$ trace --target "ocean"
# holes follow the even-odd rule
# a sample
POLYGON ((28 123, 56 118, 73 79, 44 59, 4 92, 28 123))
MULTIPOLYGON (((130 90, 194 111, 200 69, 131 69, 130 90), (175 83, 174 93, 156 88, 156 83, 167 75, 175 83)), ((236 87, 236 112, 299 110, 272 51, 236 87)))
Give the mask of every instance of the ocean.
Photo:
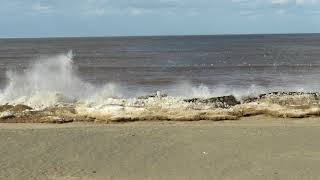
POLYGON ((0 39, 0 80, 1 87, 5 87, 7 82, 6 72, 13 69, 19 71, 27 68, 35 61, 48 56, 53 56, 73 51, 73 60, 77 73, 82 80, 97 85, 112 83, 120 84, 130 91, 153 92, 157 90, 173 92, 172 87, 178 84, 187 83, 193 86, 205 85, 211 88, 220 87, 243 90, 254 86, 265 89, 281 89, 290 87, 293 91, 298 89, 307 90, 316 90, 320 88, 317 78, 320 73, 320 34, 294 34, 290 35, 236 35, 214 36, 181 36, 159 37, 105 37, 83 38, 50 38, 28 39, 0 39))
POLYGON ((0 100, 1 104, 24 104, 35 108, 46 107, 59 104, 85 102, 97 103, 101 105, 120 104, 114 102, 110 103, 110 99, 124 99, 131 103, 132 99, 157 92, 159 97, 165 94, 176 99, 168 104, 174 104, 178 98, 207 98, 233 95, 240 102, 243 97, 253 96, 273 92, 320 92, 320 84, 318 78, 320 74, 320 34, 284 34, 280 35, 227 35, 205 36, 173 36, 127 37, 90 37, 68 38, 39 38, 17 39, 0 39, 0 85, 1 91, 0 100))

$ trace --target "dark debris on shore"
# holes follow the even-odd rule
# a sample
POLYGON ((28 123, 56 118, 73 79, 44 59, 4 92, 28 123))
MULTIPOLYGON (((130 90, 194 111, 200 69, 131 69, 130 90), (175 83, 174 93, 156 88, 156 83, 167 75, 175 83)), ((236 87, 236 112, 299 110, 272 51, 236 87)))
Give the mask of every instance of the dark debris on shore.
MULTIPOLYGON (((41 110, 36 110, 28 106, 20 104, 14 105, 5 104, 0 106, 0 123, 56 123, 60 124, 74 122, 74 121, 91 122, 96 120, 91 117, 83 116, 79 116, 75 111, 74 107, 56 107, 48 108, 41 110)), ((189 103, 196 104, 204 104, 216 108, 223 108, 225 109, 233 107, 237 105, 250 103, 259 101, 270 97, 275 98, 287 96, 292 97, 305 95, 311 97, 315 101, 320 101, 320 93, 316 92, 270 92, 272 93, 261 94, 257 96, 250 97, 246 97, 240 100, 236 99, 236 97, 232 95, 228 96, 215 97, 207 98, 195 98, 185 99, 182 101, 189 103)), ((159 92, 149 95, 139 97, 138 99, 159 98, 167 97, 167 94, 160 94, 159 92)))

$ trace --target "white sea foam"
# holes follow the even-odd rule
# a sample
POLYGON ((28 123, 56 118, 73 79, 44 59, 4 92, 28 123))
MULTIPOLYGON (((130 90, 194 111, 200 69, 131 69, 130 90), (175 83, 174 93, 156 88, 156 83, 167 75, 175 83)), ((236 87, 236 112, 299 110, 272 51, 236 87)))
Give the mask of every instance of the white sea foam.
POLYGON ((198 86, 194 86, 190 83, 185 81, 183 82, 178 83, 180 84, 176 84, 169 88, 170 89, 169 93, 174 96, 191 98, 196 97, 203 98, 216 97, 230 95, 236 96, 235 97, 240 100, 243 97, 251 96, 255 96, 269 91, 267 88, 259 86, 253 84, 247 88, 238 88, 221 84, 212 86, 207 86, 203 84, 201 84, 198 86))

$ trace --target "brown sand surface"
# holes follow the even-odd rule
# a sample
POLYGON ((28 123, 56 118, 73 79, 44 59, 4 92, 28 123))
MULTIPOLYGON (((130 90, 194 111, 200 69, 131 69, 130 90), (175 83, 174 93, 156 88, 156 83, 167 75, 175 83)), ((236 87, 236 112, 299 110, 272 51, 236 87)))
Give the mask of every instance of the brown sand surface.
POLYGON ((290 179, 320 179, 320 118, 294 119, 280 119, 257 116, 235 121, 214 122, 210 121, 188 122, 141 122, 118 124, 73 123, 67 124, 0 124, 0 179, 118 179, 122 180, 161 179, 165 180, 172 179, 233 179, 238 180, 277 179, 281 180, 290 179))

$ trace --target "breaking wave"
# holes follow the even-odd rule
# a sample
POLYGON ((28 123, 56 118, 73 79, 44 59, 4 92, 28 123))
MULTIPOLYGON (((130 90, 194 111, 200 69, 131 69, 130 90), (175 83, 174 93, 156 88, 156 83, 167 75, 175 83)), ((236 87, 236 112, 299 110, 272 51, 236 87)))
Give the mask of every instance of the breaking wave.
POLYGON ((72 51, 52 57, 37 60, 30 68, 21 73, 16 71, 11 70, 7 72, 7 77, 9 82, 5 89, 2 92, 0 96, 0 103, 5 104, 24 104, 36 108, 43 108, 61 104, 78 102, 78 100, 85 99, 105 88, 106 92, 99 92, 103 95, 107 95, 107 91, 109 96, 112 96, 115 88, 112 84, 107 85, 104 87, 99 89, 88 83, 81 80, 76 74, 72 59, 73 57, 72 51))
POLYGON ((235 120, 245 116, 249 116, 262 114, 280 117, 301 117, 316 116, 320 115, 320 96, 318 93, 296 92, 280 92, 268 93, 265 88, 252 85, 247 89, 235 89, 224 86, 218 86, 213 89, 203 85, 196 87, 191 86, 188 82, 183 82, 172 87, 169 96, 159 91, 153 94, 137 97, 126 97, 122 94, 126 94, 119 85, 113 84, 107 84, 102 87, 97 87, 89 83, 85 82, 78 77, 72 60, 73 56, 72 52, 38 60, 23 72, 11 71, 7 71, 8 84, 2 91, 0 95, 0 116, 1 122, 59 122, 82 121, 113 121, 164 120, 235 120))

